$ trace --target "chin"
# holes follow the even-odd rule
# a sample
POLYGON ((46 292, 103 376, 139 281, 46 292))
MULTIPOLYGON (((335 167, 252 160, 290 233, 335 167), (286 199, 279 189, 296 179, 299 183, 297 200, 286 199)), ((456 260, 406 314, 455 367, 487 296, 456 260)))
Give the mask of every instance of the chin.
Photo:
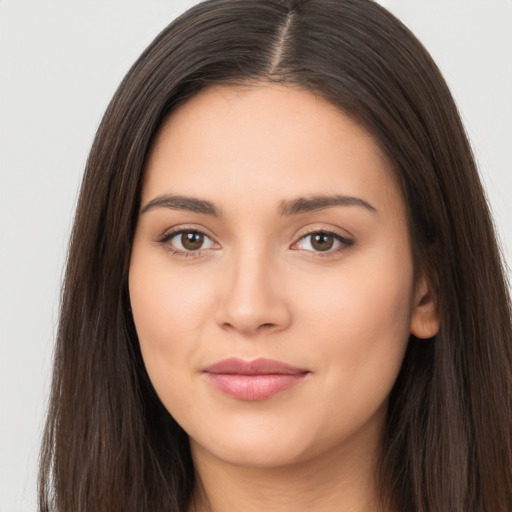
POLYGON ((288 466, 302 461, 306 458, 303 451, 294 447, 269 439, 265 440, 267 441, 257 443, 249 442, 246 440, 235 440, 213 446, 203 446, 191 440, 192 452, 196 451, 207 451, 217 459, 234 466, 241 466, 249 468, 274 468, 288 466))
POLYGON ((314 456, 316 452, 322 450, 322 436, 316 436, 305 425, 270 423, 261 422, 247 425, 238 424, 230 428, 224 424, 222 429, 211 429, 208 436, 190 437, 192 451, 208 452, 216 458, 232 465, 259 468, 281 467, 302 462, 314 456))

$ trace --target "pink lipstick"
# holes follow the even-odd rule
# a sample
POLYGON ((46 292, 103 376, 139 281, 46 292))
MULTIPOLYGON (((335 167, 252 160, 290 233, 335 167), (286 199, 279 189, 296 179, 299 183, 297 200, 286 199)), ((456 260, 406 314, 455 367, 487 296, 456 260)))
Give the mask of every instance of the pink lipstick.
POLYGON ((305 378, 310 371, 288 365, 278 361, 262 358, 250 361, 246 361, 236 358, 228 358, 206 367, 203 371, 212 385, 221 392, 236 399, 250 401, 263 400, 298 384, 305 378))

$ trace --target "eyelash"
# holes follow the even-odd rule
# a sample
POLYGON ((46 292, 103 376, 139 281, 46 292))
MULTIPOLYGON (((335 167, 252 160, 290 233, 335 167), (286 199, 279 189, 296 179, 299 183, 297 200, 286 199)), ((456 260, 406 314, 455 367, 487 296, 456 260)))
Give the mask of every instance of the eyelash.
MULTIPOLYGON (((186 233, 201 235, 206 239, 210 240, 213 245, 218 245, 212 238, 202 231, 194 228, 180 228, 166 233, 162 238, 158 239, 158 243, 164 246, 167 251, 174 255, 189 257, 200 257, 204 252, 210 248, 194 250, 184 250, 174 247, 170 242, 173 238, 186 233)), ((338 253, 354 245, 354 241, 335 232, 323 229, 316 229, 304 234, 295 242, 291 246, 292 250, 301 250, 292 248, 313 235, 323 235, 333 237, 335 241, 340 245, 337 248, 324 251, 306 250, 304 251, 312 253, 319 257, 328 257, 338 253)))

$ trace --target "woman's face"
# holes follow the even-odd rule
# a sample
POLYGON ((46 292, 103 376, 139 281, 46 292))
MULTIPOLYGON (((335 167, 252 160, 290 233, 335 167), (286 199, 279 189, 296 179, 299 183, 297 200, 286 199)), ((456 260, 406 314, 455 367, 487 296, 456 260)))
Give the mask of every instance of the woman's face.
POLYGON ((280 85, 261 85, 244 87, 215 87, 205 90, 175 111, 164 125, 150 153, 142 189, 142 205, 134 240, 129 279, 132 311, 146 368, 161 402, 190 436, 193 453, 204 453, 227 462, 257 466, 278 466, 333 453, 373 453, 382 430, 388 396, 400 367, 411 329, 421 322, 422 288, 413 282, 413 266, 404 203, 390 169, 371 136, 342 112, 308 92, 280 85))

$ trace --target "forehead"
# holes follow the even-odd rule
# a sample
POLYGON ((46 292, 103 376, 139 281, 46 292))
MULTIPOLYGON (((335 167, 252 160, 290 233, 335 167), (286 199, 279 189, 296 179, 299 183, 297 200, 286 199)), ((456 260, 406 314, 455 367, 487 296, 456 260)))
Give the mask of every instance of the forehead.
POLYGON ((294 196, 332 193, 366 195, 374 198, 392 195, 392 200, 402 202, 391 169, 372 136, 357 123, 339 109, 318 96, 299 88, 281 85, 258 84, 247 86, 215 86, 204 90, 182 105, 171 114, 162 127, 151 150, 146 169, 143 191, 143 201, 160 193, 177 193, 191 195, 216 195, 219 200, 228 200, 234 196, 261 201, 280 201, 294 196))

